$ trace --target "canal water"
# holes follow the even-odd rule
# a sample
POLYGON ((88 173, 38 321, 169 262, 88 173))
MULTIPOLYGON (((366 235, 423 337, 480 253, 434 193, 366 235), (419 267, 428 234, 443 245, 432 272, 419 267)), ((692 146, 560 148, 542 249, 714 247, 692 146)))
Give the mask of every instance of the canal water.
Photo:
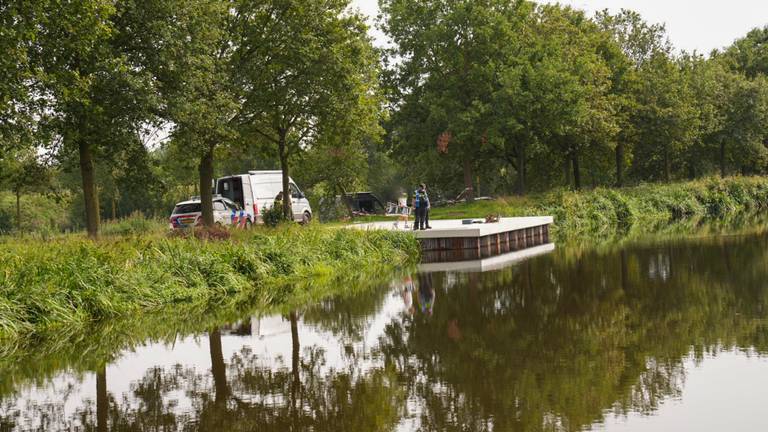
POLYGON ((0 393, 0 430, 165 431, 386 431, 768 431, 764 409, 768 394, 768 237, 760 235, 712 237, 590 249, 562 246, 544 255, 493 267, 490 271, 450 270, 400 275, 384 280, 378 289, 330 299, 304 309, 273 315, 249 314, 228 325, 201 332, 137 342, 121 352, 110 354, 110 363, 90 371, 68 364, 58 369, 55 359, 39 362, 40 372, 25 370, 27 379, 16 379, 0 393))

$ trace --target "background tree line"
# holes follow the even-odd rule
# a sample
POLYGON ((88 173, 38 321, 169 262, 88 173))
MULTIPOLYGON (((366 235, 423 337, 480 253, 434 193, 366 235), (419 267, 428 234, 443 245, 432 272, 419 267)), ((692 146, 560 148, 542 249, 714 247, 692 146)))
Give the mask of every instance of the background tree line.
POLYGON ((618 186, 645 181, 670 181, 714 174, 763 174, 766 170, 766 126, 768 119, 767 51, 768 29, 755 30, 729 47, 706 56, 696 53, 676 53, 668 39, 663 25, 646 23, 638 13, 624 10, 615 15, 605 11, 588 18, 583 12, 559 5, 539 5, 526 1, 487 0, 475 1, 432 1, 382 0, 383 28, 394 43, 387 56, 394 60, 386 70, 392 116, 387 125, 387 144, 397 161, 419 165, 410 179, 425 178, 446 192, 459 193, 463 188, 484 194, 523 193, 559 187, 618 186))
POLYGON ((765 126, 768 122, 768 28, 754 30, 728 48, 705 55, 674 51, 662 25, 648 24, 636 12, 599 13, 592 17, 568 7, 507 0, 451 1, 380 0, 379 25, 391 42, 387 48, 374 48, 364 17, 351 9, 349 0, 87 0, 26 2, 13 0, 0 6, 0 116, 0 218, 0 229, 32 227, 31 219, 61 226, 85 226, 92 237, 98 236, 100 219, 124 217, 136 211, 165 217, 176 201, 201 194, 206 222, 211 223, 210 186, 213 177, 256 169, 281 169, 305 187, 314 200, 360 189, 372 189, 387 200, 425 180, 438 197, 451 198, 466 189, 468 195, 509 195, 561 187, 578 188, 694 178, 714 174, 764 174, 768 167, 765 126))

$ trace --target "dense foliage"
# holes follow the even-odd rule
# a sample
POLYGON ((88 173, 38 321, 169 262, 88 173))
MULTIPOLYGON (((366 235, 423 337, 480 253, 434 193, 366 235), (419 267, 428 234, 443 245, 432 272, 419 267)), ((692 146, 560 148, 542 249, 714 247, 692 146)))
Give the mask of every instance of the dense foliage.
POLYGON ((669 43, 663 26, 648 24, 635 12, 623 11, 615 15, 603 11, 590 19, 581 11, 558 5, 535 5, 526 1, 489 0, 477 1, 433 1, 382 0, 384 30, 394 43, 388 54, 393 60, 384 74, 391 90, 392 119, 387 123, 389 146, 400 163, 420 166, 407 175, 411 182, 425 179, 449 199, 462 191, 501 195, 566 186, 573 188, 622 185, 628 182, 691 179, 707 175, 761 174, 767 171, 766 128, 768 124, 768 86, 764 58, 765 31, 756 30, 727 49, 704 56, 697 53, 676 53, 669 43))

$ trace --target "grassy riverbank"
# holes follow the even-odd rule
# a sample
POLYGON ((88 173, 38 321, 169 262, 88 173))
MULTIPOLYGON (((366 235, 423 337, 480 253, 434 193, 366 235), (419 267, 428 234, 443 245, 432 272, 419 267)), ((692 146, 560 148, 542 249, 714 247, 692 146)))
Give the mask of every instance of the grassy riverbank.
POLYGON ((34 335, 87 326, 103 320, 136 316, 165 308, 178 306, 185 312, 232 308, 245 304, 276 306, 316 298, 320 295, 343 292, 345 287, 317 282, 313 285, 299 282, 332 280, 352 274, 377 272, 413 262, 418 255, 418 247, 414 239, 406 233, 386 232, 366 232, 313 226, 305 228, 292 226, 275 229, 259 229, 249 232, 239 232, 228 241, 202 241, 192 238, 168 238, 163 234, 106 236, 100 242, 91 242, 77 235, 63 236, 46 241, 4 238, 0 252, 0 340, 6 341, 34 335))
POLYGON ((653 231, 672 223, 689 219, 703 219, 744 214, 768 208, 768 177, 734 177, 725 179, 713 178, 689 182, 666 184, 651 184, 628 188, 613 189, 599 188, 588 191, 560 191, 524 197, 513 197, 433 209, 430 217, 436 219, 483 217, 489 214, 499 214, 506 216, 551 215, 555 217, 554 232, 558 240, 577 237, 604 236, 615 236, 637 228, 653 231))

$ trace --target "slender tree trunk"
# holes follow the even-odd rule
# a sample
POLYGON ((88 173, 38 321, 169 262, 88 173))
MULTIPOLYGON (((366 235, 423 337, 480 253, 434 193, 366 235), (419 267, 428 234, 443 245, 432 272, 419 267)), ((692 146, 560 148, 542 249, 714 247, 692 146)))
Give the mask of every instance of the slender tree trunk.
POLYGON ((688 164, 688 176, 689 180, 694 180, 696 177, 696 169, 693 156, 691 156, 691 158, 688 164))
POLYGON ((518 171, 517 175, 516 192, 519 196, 525 195, 526 191, 526 164, 525 143, 519 142, 517 146, 517 165, 518 171))
POLYGON ((225 404, 229 394, 229 390, 226 375, 226 367, 223 356, 220 331, 217 329, 209 332, 209 343, 211 362, 211 370, 214 382, 215 392, 215 404, 225 404))
POLYGON ((283 202, 282 203, 284 216, 290 221, 294 220, 292 208, 292 197, 290 193, 289 180, 290 175, 289 170, 288 153, 286 137, 288 131, 280 129, 279 133, 278 148, 279 152, 279 156, 282 173, 283 202))
POLYGON ((664 176, 665 182, 669 183, 671 180, 671 164, 670 160, 669 147, 665 145, 663 153, 664 165, 664 176))
POLYGON ((725 142, 721 140, 720 145, 720 152, 719 157, 720 167, 720 171, 721 177, 726 177, 726 163, 725 159, 726 149, 725 142))
POLYGON ((579 156, 577 151, 573 151, 571 159, 572 159, 573 175, 574 183, 574 187, 577 191, 581 189, 581 175, 579 161, 579 156))
POLYGON ((96 374, 96 391, 97 431, 100 432, 108 432, 108 413, 109 405, 106 378, 106 367, 102 367, 96 374))
POLYGON ((22 233, 22 226, 21 213, 20 200, 21 190, 20 188, 16 188, 15 192, 16 204, 16 225, 18 233, 22 233))
POLYGON ((117 218, 116 215, 116 209, 117 205, 116 202, 116 198, 113 196, 111 199, 111 216, 112 220, 115 220, 117 218))
POLYGON ((99 207, 98 198, 95 185, 95 176, 91 148, 89 142, 81 137, 78 142, 79 150, 79 159, 81 174, 84 199, 86 220, 86 225, 88 236, 92 239, 97 239, 99 235, 99 207))
POLYGON ((473 175, 472 162, 469 157, 465 157, 463 165, 464 184, 466 190, 465 199, 468 203, 474 201, 475 195, 473 184, 473 175))
POLYGON ((343 202, 347 210, 350 219, 354 219, 354 212, 349 200, 349 197, 346 190, 343 186, 339 186, 340 189, 343 197, 343 202))
POLYGON ((213 179, 213 146, 210 146, 206 152, 201 158, 199 166, 200 192, 201 203, 202 221, 204 226, 210 227, 214 226, 213 208, 213 199, 211 187, 213 179))
POLYGON ((295 431, 298 424, 298 408, 297 403, 300 387, 300 344, 298 330, 298 314, 293 310, 289 315, 291 325, 292 345, 292 373, 291 396, 291 415, 295 431))
POLYGON ((623 173, 624 163, 624 143, 620 140, 617 145, 615 150, 616 168, 616 187, 623 187, 624 177, 623 173))

